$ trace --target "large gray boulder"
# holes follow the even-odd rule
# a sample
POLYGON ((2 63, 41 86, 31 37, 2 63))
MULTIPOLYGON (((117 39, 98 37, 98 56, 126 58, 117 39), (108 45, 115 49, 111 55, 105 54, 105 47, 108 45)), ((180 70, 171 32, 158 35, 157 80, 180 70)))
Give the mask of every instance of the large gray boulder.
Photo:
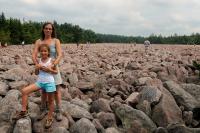
POLYGON ((68 113, 74 118, 84 118, 93 119, 92 115, 86 110, 86 109, 74 104, 72 104, 66 101, 63 101, 62 104, 63 111, 68 113))
POLYGON ((70 133, 97 133, 97 131, 95 127, 91 121, 85 118, 81 118, 80 120, 75 123, 71 128, 70 126, 70 133))
POLYGON ((20 110, 21 109, 21 105, 18 100, 20 95, 20 92, 17 90, 9 90, 7 94, 0 102, 0 131, 2 133, 12 132, 14 124, 13 126, 13 124, 12 117, 16 111, 16 110, 20 110))
POLYGON ((167 128, 168 132, 171 133, 200 133, 200 128, 191 128, 184 126, 186 125, 178 124, 171 124, 173 125, 169 125, 167 128))
POLYGON ((5 96, 8 90, 8 86, 9 87, 5 82, 0 81, 0 96, 5 96))
POLYGON ((190 110, 191 111, 196 107, 197 107, 199 103, 198 102, 191 94, 186 91, 178 84, 173 81, 168 81, 164 82, 164 85, 170 92, 174 97, 176 101, 179 106, 181 105, 185 107, 186 110, 190 110))
POLYGON ((133 121, 138 121, 139 125, 141 125, 148 133, 152 133, 156 128, 156 125, 154 123, 146 114, 139 110, 134 109, 127 105, 122 105, 116 109, 115 112, 115 113, 117 116, 121 121, 123 126, 127 131, 131 129, 132 127, 134 131, 133 123, 132 125, 133 121))
POLYGON ((71 102, 72 104, 77 105, 87 110, 88 112, 90 108, 90 107, 86 102, 78 98, 74 98, 76 99, 72 99, 71 102))
POLYGON ((90 110, 92 112, 96 112, 97 113, 102 111, 107 112, 112 112, 111 107, 110 109, 110 104, 109 100, 103 98, 99 98, 98 100, 92 102, 90 110))
POLYGON ((101 124, 104 128, 112 127, 116 127, 116 119, 114 114, 113 113, 109 113, 101 112, 97 114, 97 118, 101 124))
POLYGON ((21 108, 21 103, 20 105, 18 98, 19 100, 20 92, 17 90, 10 90, 10 92, 9 90, 7 94, 0 102, 0 123, 3 122, 10 122, 11 118, 12 120, 12 115, 17 111, 15 110, 20 110, 21 108))
POLYGON ((3 133, 7 133, 12 132, 13 128, 14 125, 10 123, 6 122, 1 122, 0 125, 0 132, 3 133))
POLYGON ((185 84, 181 84, 181 86, 182 88, 193 96, 194 96, 195 99, 196 97, 196 101, 197 99, 199 103, 200 101, 200 85, 195 84, 191 83, 188 84, 184 83, 185 84))
POLYGON ((106 129, 105 132, 106 133, 119 133, 121 132, 114 127, 110 127, 106 129))
POLYGON ((32 133, 31 119, 28 117, 27 118, 19 119, 16 123, 13 133, 32 133))
POLYGON ((11 89, 15 89, 20 90, 28 85, 29 84, 25 81, 13 81, 15 82, 10 82, 9 85, 11 89))
POLYGON ((168 90, 163 87, 160 88, 160 89, 163 95, 160 101, 152 110, 152 119, 158 126, 163 127, 167 127, 168 124, 175 123, 183 123, 182 118, 182 113, 180 109, 176 103, 176 102, 171 94, 168 90))
POLYGON ((162 93, 161 92, 157 87, 153 86, 146 86, 144 87, 143 87, 142 91, 140 93, 140 97, 139 101, 141 102, 145 100, 146 100, 152 105, 156 105, 160 100, 162 96, 162 93))
POLYGON ((20 81, 24 79, 26 79, 27 76, 30 75, 30 74, 20 67, 16 67, 18 68, 14 68, 7 71, 1 75, 0 76, 2 78, 9 81, 20 81))

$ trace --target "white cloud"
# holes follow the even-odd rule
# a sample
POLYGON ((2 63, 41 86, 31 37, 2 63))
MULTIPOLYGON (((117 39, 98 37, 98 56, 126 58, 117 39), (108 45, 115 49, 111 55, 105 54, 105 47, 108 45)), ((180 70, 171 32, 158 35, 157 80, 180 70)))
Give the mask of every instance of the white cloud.
POLYGON ((6 0, 0 0, 0 7, 7 17, 24 18, 27 20, 42 21, 51 21, 55 20, 59 23, 63 23, 66 22, 80 25, 82 27, 87 29, 91 29, 96 32, 101 33, 119 34, 130 35, 143 35, 147 36, 153 33, 157 34, 170 35, 175 33, 184 34, 190 34, 194 32, 200 32, 200 19, 199 15, 200 11, 200 0, 134 0, 56 0, 14 0, 10 1, 6 0))
POLYGON ((35 5, 39 4, 40 1, 38 0, 19 0, 27 4, 31 5, 35 5))

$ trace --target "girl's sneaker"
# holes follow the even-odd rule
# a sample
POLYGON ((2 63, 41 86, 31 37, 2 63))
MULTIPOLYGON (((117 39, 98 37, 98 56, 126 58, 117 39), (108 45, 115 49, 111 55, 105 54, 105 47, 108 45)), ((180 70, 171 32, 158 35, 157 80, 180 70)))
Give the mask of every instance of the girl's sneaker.
POLYGON ((19 111, 21 112, 16 112, 16 114, 14 115, 12 119, 15 120, 17 120, 25 117, 28 116, 28 111, 19 111))
POLYGON ((50 128, 53 122, 53 118, 47 118, 45 123, 45 127, 46 129, 50 128))

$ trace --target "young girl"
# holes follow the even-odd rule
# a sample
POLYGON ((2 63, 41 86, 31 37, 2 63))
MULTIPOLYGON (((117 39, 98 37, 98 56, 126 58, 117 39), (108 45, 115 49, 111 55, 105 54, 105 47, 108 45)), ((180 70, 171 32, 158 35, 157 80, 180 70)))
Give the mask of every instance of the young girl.
POLYGON ((39 48, 39 50, 41 58, 39 61, 39 65, 36 68, 35 74, 38 75, 37 82, 26 87, 21 90, 22 94, 22 108, 21 112, 17 112, 13 118, 14 119, 16 120, 27 116, 28 115, 27 106, 28 95, 33 92, 36 91, 40 90, 40 88, 47 93, 48 100, 49 110, 46 121, 45 126, 45 128, 49 128, 52 124, 53 120, 54 102, 54 93, 56 90, 56 88, 53 75, 57 73, 56 67, 52 67, 52 59, 48 56, 50 56, 50 49, 48 45, 46 44, 41 44, 39 48))

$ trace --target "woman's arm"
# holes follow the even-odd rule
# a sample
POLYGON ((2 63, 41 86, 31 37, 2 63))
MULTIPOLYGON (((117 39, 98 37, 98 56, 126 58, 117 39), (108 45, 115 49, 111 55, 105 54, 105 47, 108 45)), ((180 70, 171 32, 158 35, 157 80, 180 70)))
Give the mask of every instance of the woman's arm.
POLYGON ((54 66, 50 68, 51 73, 53 74, 57 74, 58 72, 56 66, 54 66))
POLYGON ((56 44, 55 45, 56 47, 57 57, 53 63, 53 65, 55 65, 59 64, 60 61, 62 57, 62 51, 61 44, 59 39, 56 39, 56 44))
POLYGON ((37 66, 39 62, 38 63, 37 57, 38 53, 39 43, 40 40, 37 40, 34 45, 34 48, 32 54, 32 59, 33 63, 37 66))
POLYGON ((37 68, 35 68, 35 75, 38 75, 39 73, 39 69, 37 68))

